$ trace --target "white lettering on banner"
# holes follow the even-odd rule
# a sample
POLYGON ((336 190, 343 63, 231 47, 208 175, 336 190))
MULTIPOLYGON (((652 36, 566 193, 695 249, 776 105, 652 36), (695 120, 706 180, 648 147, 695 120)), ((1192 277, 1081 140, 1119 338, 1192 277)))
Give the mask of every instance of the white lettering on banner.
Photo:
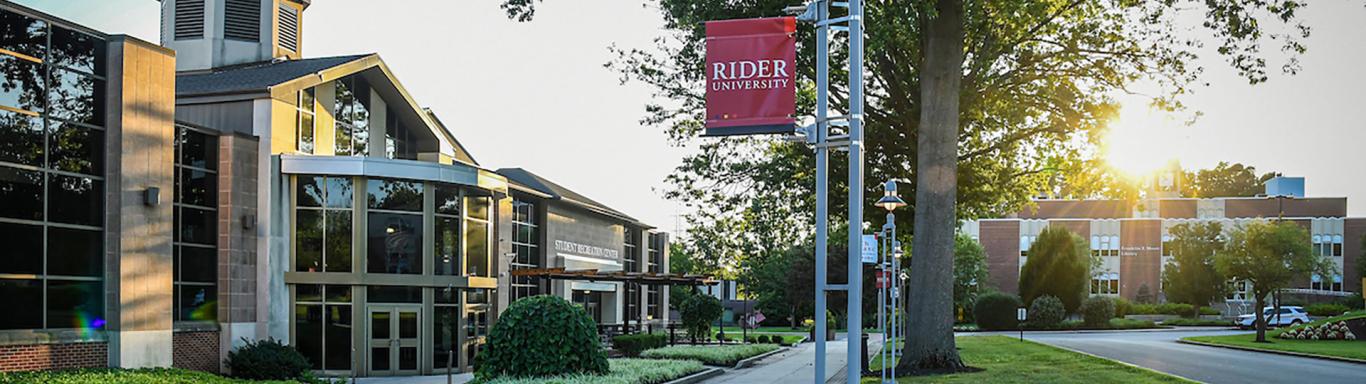
POLYGON ((565 252, 585 256, 590 256, 599 258, 616 259, 620 259, 620 251, 617 250, 587 245, 561 240, 555 240, 555 248, 557 252, 565 252))
POLYGON ((791 81, 791 76, 788 71, 786 61, 779 59, 761 59, 712 63, 712 70, 711 87, 713 91, 748 90, 778 89, 787 87, 791 81))

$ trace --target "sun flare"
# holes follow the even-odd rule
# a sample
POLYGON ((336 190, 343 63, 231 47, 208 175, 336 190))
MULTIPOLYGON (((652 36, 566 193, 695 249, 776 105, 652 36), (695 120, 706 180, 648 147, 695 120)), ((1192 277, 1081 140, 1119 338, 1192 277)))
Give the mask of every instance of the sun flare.
POLYGON ((1168 165, 1171 161, 1179 159, 1181 126, 1170 114, 1152 109, 1144 105, 1126 105, 1121 110, 1118 117, 1108 125, 1108 130, 1102 143, 1102 152, 1107 164, 1122 175, 1131 178, 1140 178, 1148 176, 1168 165))

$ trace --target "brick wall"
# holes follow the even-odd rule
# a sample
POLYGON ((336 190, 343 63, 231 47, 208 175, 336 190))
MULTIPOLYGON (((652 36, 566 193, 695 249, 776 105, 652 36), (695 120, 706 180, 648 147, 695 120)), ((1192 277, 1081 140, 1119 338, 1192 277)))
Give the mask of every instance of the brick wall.
POLYGON ((108 366, 108 350, 106 342, 82 342, 80 343, 8 345, 0 346, 0 372, 101 367, 108 366))
POLYGON ((218 373, 220 368, 219 349, 219 331, 186 331, 184 332, 175 332, 173 336, 173 366, 177 368, 218 373))

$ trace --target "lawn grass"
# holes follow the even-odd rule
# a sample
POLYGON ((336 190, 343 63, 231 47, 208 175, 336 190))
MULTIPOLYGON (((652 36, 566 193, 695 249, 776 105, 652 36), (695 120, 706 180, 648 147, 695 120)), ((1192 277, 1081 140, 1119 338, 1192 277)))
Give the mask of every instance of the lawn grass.
POLYGON ((293 381, 257 381, 229 378, 205 372, 176 369, 156 368, 131 370, 108 368, 93 369, 0 373, 0 383, 88 384, 201 384, 274 384, 297 383, 293 381))
MULTIPOLYGON (((787 326, 762 326, 755 329, 749 329, 747 332, 752 334, 757 333, 777 333, 800 334, 805 334, 809 332, 804 327, 800 327, 795 329, 787 326)), ((736 334, 741 334, 742 330, 738 327, 732 326, 727 326, 722 328, 727 335, 736 334)))
MULTIPOLYGON (((967 365, 983 370, 978 372, 899 378, 898 383, 1070 383, 1084 384, 1105 383, 1190 383, 1185 379, 1123 364, 1118 362, 1077 353, 1037 343, 1004 336, 963 336, 955 339, 963 360, 967 365)), ((882 363, 876 359, 869 364, 873 370, 879 369, 882 363)), ((878 378, 864 378, 863 383, 876 383, 878 378)))
POLYGON ((735 345, 679 345, 642 351, 641 357, 651 359, 690 360, 696 360, 706 365, 727 367, 735 365, 738 361, 775 350, 780 347, 775 344, 739 344, 735 345))
MULTIPOLYGON (((1290 328, 1281 328, 1266 331, 1266 343, 1255 342, 1255 332, 1243 334, 1220 336, 1201 336, 1183 338, 1186 340, 1216 344, 1276 351, 1284 351, 1320 355, 1342 357, 1366 360, 1366 341, 1358 340, 1354 341, 1338 340, 1295 340, 1281 339, 1276 337, 1290 328)), ((1366 317, 1366 311, 1357 311, 1341 316, 1332 317, 1315 321, 1308 324, 1316 327, 1328 322, 1334 322, 1357 318, 1366 317)))
POLYGON ((610 373, 605 375, 566 375, 550 377, 524 378, 502 378, 480 382, 484 384, 541 384, 546 383, 573 384, 655 384, 667 382, 693 374, 706 369, 700 362, 688 360, 670 360, 664 361, 647 359, 622 358, 618 359, 609 359, 610 373))

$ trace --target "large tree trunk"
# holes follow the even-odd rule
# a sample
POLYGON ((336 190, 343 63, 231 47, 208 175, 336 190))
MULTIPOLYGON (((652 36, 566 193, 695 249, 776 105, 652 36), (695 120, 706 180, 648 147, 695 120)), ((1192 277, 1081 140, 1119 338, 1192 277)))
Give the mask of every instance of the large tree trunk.
POLYGON ((1266 324, 1266 317, 1265 319, 1263 308, 1265 304, 1264 302, 1265 292, 1261 292, 1257 294, 1255 300, 1255 306, 1254 310, 1256 315, 1255 320, 1256 335, 1255 342, 1265 342, 1266 324))
POLYGON ((957 161, 960 87, 964 53, 963 5, 961 0, 936 0, 937 17, 928 21, 924 34, 924 62, 920 69, 921 113, 918 136, 918 165, 914 172, 916 176, 914 232, 907 298, 906 341, 898 370, 909 374, 958 371, 965 367, 958 354, 953 336, 953 252, 957 221, 955 207, 957 188, 957 161))

